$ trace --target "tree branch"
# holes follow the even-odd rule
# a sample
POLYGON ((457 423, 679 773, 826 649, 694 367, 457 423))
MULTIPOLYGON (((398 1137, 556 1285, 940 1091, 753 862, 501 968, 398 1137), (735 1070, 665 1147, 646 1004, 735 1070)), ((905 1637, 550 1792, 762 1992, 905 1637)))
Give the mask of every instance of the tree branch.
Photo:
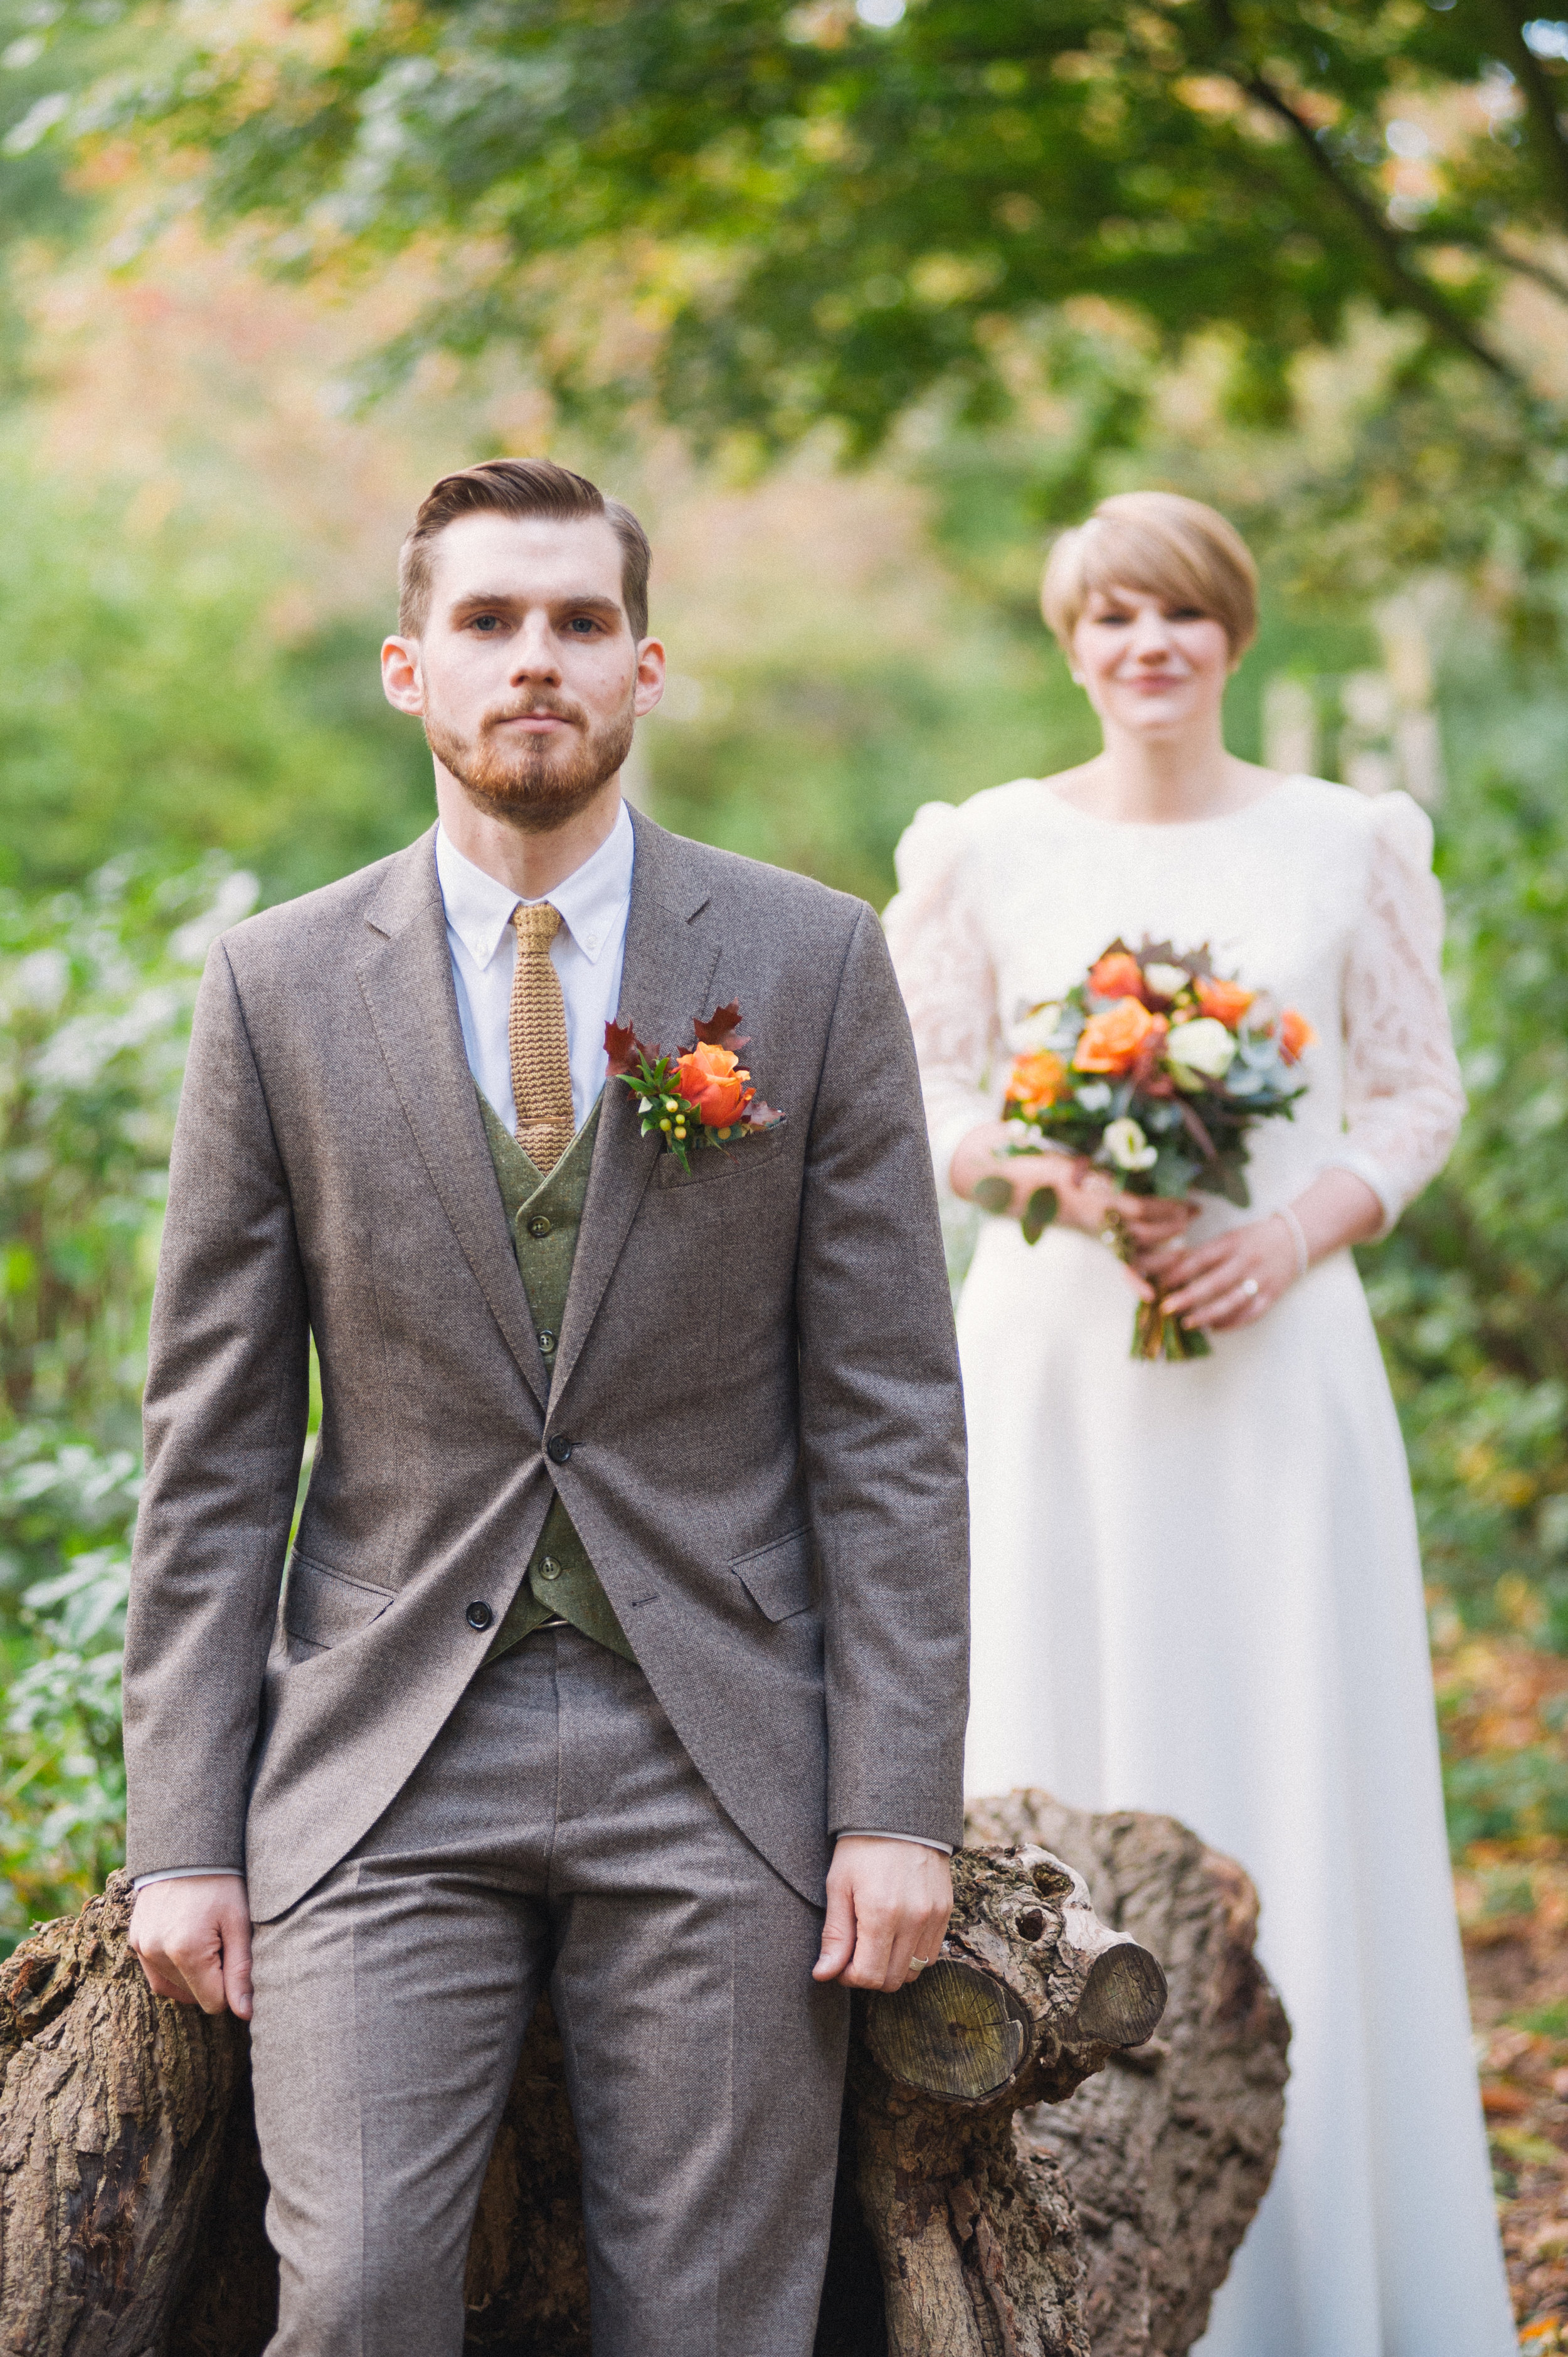
POLYGON ((1362 190, 1338 170, 1331 152, 1285 94, 1244 52, 1229 0, 1209 0, 1209 17, 1224 38, 1239 51, 1236 63, 1227 69, 1237 86, 1286 126, 1315 172, 1353 220, 1398 296, 1429 325, 1443 341, 1462 351, 1512 391, 1526 393, 1529 387, 1505 360, 1492 350, 1445 301, 1435 285, 1407 263, 1410 242, 1394 231, 1362 190))
POLYGON ((1477 240, 1472 240, 1486 255, 1502 266, 1539 285, 1562 301, 1568 303, 1568 279, 1545 264, 1513 252, 1495 233, 1477 240))
POLYGON ((1559 94, 1554 82, 1522 36, 1529 13, 1506 0, 1491 0, 1490 10, 1510 68, 1524 97, 1534 145, 1541 162, 1550 197, 1553 198, 1561 226, 1568 229, 1568 145, 1564 142, 1559 120, 1559 94))

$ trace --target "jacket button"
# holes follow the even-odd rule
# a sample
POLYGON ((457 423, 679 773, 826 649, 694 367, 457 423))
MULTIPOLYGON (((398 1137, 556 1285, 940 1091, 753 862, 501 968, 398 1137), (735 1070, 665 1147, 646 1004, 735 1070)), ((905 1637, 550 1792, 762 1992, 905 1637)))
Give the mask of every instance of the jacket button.
POLYGON ((546 1580, 553 1580, 560 1577, 562 1567, 554 1558, 545 1556, 539 1566, 540 1576, 546 1580))
POLYGON ((552 1232, 552 1222, 547 1217, 536 1216, 528 1222, 528 1232, 532 1239, 541 1240, 548 1236, 552 1232))
POLYGON ((556 1348, 557 1339, 556 1335, 549 1329, 540 1329, 537 1336, 538 1343, 542 1353, 546 1355, 552 1354, 556 1348))
POLYGON ((561 1436, 551 1437, 547 1445, 547 1454, 551 1460, 558 1465, 563 1465, 569 1460, 573 1452, 573 1444, 570 1439, 561 1436))
POLYGON ((482 1631, 489 1627, 494 1617, 489 1605, 480 1599, 467 1605, 466 1616, 468 1625, 477 1631, 482 1631))

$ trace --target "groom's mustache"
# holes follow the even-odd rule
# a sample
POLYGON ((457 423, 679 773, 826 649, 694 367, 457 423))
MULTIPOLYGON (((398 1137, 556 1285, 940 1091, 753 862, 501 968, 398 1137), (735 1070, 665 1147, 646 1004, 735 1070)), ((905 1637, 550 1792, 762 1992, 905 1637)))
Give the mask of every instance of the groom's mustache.
POLYGON ((585 717, 582 706, 564 698, 542 694, 490 710, 484 715, 480 723, 480 733, 484 734, 510 720, 543 716, 553 716, 577 727, 585 725, 585 717))

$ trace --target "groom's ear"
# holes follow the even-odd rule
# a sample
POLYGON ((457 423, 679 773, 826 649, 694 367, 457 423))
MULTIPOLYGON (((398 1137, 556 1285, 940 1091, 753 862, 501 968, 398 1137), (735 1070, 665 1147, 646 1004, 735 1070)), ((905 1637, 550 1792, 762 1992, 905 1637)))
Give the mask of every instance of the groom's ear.
POLYGON ((388 702, 395 708, 413 716, 422 716, 425 705, 420 658, 420 640, 413 638, 388 637, 380 651, 383 692, 388 702))
POLYGON ((666 680, 666 651, 662 642, 653 638, 646 638, 638 644, 637 675, 633 709, 639 718, 650 713, 662 699, 666 680))

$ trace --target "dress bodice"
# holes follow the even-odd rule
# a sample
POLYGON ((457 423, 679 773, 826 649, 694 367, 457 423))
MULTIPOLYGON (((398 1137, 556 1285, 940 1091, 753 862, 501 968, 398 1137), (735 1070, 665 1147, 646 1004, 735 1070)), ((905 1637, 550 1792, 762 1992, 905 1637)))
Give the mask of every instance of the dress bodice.
POLYGON ((1291 1120, 1260 1124, 1250 1139, 1249 1184, 1255 1210, 1286 1203, 1324 1167, 1348 1167, 1376 1189, 1388 1224, 1444 1161, 1465 1106, 1440 973, 1442 900, 1431 866, 1431 822, 1402 792, 1369 800, 1348 788, 1293 776, 1240 812, 1180 825, 1105 822, 1072 807, 1038 780, 1017 780, 958 805, 928 804, 918 813, 897 851, 898 892, 886 913, 887 933, 914 1026, 939 1176, 968 1128, 1000 1113, 1007 1069, 1028 1009, 1067 990, 1114 937, 1210 946, 1217 968, 1305 1015, 1317 1035, 1300 1065, 1307 1091, 1291 1120))

